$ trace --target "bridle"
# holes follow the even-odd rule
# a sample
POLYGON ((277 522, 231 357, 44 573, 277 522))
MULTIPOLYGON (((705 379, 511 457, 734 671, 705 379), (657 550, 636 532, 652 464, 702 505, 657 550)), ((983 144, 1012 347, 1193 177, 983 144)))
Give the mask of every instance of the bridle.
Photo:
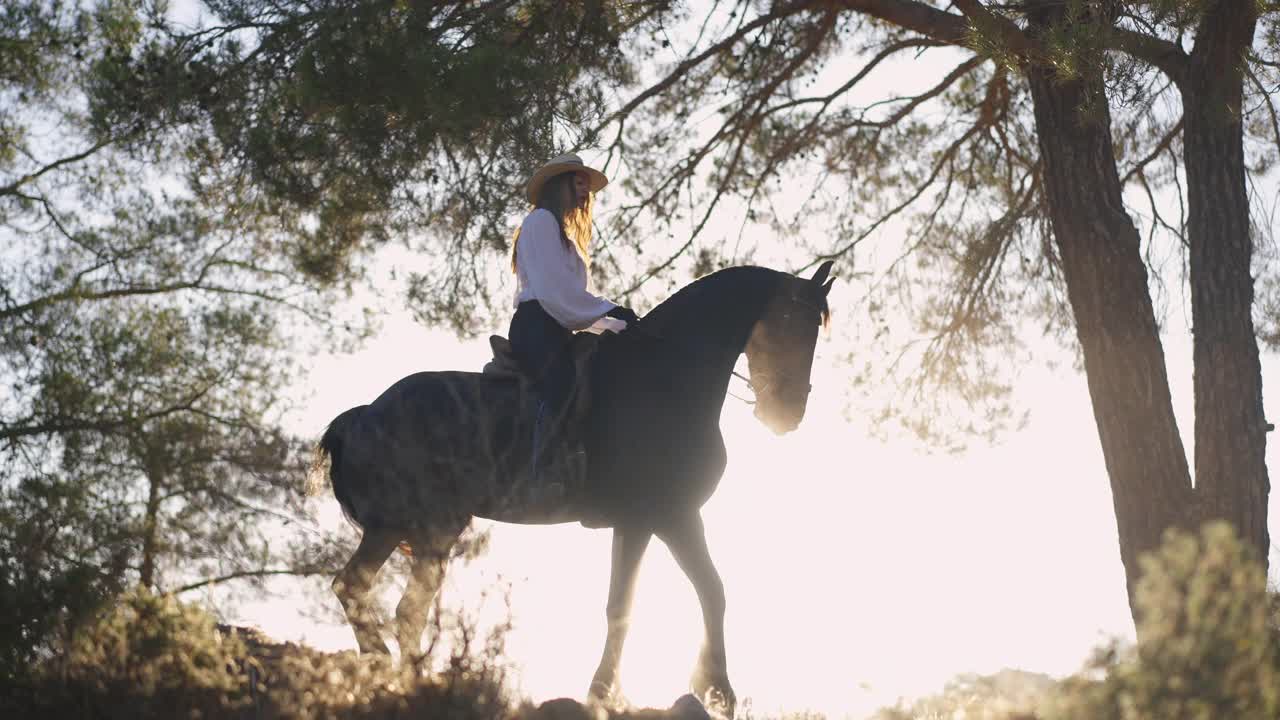
MULTIPOLYGON (((764 376, 770 380, 758 387, 752 382, 751 378, 743 375, 734 369, 731 373, 745 382, 747 386, 757 397, 772 385, 772 375, 764 376)), ((742 398, 738 396, 731 391, 727 391, 727 394, 749 405, 754 405, 758 403, 758 400, 742 398)), ((811 394, 813 386, 809 382, 808 389, 811 394)))
MULTIPOLYGON (((740 373, 736 369, 732 371, 732 375, 742 379, 757 398, 765 391, 774 384, 775 373, 765 374, 763 378, 764 383, 758 386, 748 377, 740 373)), ((789 299, 795 304, 807 307, 821 314, 821 308, 817 305, 797 297, 793 296, 789 299)), ((754 405, 758 403, 758 399, 748 399, 740 397, 731 391, 727 391, 728 395, 743 402, 748 405, 754 405)), ((788 323, 792 313, 789 311, 781 314, 782 323, 788 323)), ((809 383, 808 390, 811 394, 813 384, 809 383)))
MULTIPOLYGON (((733 370, 732 375, 736 376, 744 381, 749 389, 758 396, 760 391, 756 389, 752 383, 750 378, 741 374, 737 370, 733 370)), ((753 405, 757 404, 758 400, 742 398, 731 391, 726 391, 728 395, 737 399, 748 405, 753 405)))

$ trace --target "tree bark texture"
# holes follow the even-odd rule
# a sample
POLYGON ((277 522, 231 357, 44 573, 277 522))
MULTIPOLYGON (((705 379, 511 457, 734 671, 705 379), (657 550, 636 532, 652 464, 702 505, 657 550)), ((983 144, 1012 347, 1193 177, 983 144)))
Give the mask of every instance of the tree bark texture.
POLYGON ((148 589, 155 590, 155 570, 160 541, 159 514, 162 489, 162 477, 158 469, 148 462, 148 468, 146 473, 148 485, 148 496, 146 504, 143 528, 142 547, 139 583, 148 589))
POLYGON ((1189 261, 1194 348, 1195 478, 1200 522, 1219 518, 1229 521, 1265 566, 1268 554, 1267 503, 1269 480, 1265 460, 1266 433, 1258 346, 1251 313, 1254 294, 1251 267, 1253 247, 1250 229, 1241 115, 1245 54, 1252 44, 1257 18, 1254 0, 1220 0, 1207 10, 1200 23, 1182 91, 1184 110, 1184 157, 1187 181, 1189 261))
MULTIPOLYGON (((1110 135, 1110 117, 1104 99, 1092 104, 1091 114, 1084 115, 1090 78, 1062 81, 1043 65, 1028 63, 1024 68, 1031 90, 1051 221, 1077 329, 1097 428, 1110 481, 1131 608, 1135 609, 1133 591, 1140 572, 1139 556, 1158 547, 1166 528, 1188 524, 1187 509, 1193 500, 1189 468, 1173 411, 1164 357, 1149 290, 1147 269, 1140 252, 1140 236, 1122 204, 1121 187, 1110 135)), ((1094 75, 1092 87, 1101 88, 1101 77, 1094 75)))

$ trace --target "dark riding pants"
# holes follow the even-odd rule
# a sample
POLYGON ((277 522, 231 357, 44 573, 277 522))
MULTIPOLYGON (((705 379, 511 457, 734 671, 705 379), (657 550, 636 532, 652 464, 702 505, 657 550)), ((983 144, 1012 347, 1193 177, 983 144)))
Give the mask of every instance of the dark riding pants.
POLYGON ((522 368, 534 381, 533 386, 551 417, 557 417, 564 407, 573 385, 575 374, 571 351, 572 333, 547 313, 536 300, 520 303, 512 319, 508 334, 515 355, 522 368))

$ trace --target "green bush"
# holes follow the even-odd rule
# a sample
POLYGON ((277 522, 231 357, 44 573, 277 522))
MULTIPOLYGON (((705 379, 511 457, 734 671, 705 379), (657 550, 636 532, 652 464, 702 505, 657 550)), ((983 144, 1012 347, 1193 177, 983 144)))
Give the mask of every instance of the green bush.
POLYGON ((1159 551, 1143 557, 1143 573, 1134 597, 1139 616, 1138 643, 1132 650, 1113 646, 1100 650, 1091 665, 1091 672, 1063 682, 1047 716, 1051 720, 1272 720, 1280 715, 1280 664, 1272 599, 1267 593, 1265 572, 1225 523, 1207 524, 1199 535, 1170 531, 1159 551))
POLYGON ((333 718, 369 720, 407 717, 491 720, 509 717, 512 706, 500 657, 501 643, 489 638, 476 648, 474 628, 461 621, 451 628, 451 652, 434 672, 427 672, 433 657, 400 665, 383 656, 358 656, 354 652, 325 653, 290 643, 274 643, 254 631, 218 626, 206 611, 140 589, 122 596, 110 609, 78 632, 62 655, 33 666, 25 677, 14 678, 14 692, 0 699, 0 714, 6 717, 156 720, 186 718, 333 718))
POLYGON ((123 595, 111 608, 75 633, 64 653, 32 668, 22 685, 26 691, 22 701, 29 706, 30 716, 71 716, 87 718, 141 717, 170 718, 230 716, 249 702, 249 688, 244 645, 235 637, 218 633, 213 618, 199 609, 177 602, 174 598, 139 589, 123 595))

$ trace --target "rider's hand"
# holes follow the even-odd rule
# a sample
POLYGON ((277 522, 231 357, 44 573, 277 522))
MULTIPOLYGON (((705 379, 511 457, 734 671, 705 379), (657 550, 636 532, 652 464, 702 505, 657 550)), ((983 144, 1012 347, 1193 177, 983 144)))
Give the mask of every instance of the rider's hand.
POLYGON ((640 319, 633 310, 624 306, 616 306, 605 314, 608 317, 615 318, 626 322, 628 325, 637 323, 640 319))
POLYGON ((610 317, 606 315, 595 322, 594 327, 599 327, 601 332, 621 333, 628 325, 625 321, 615 318, 610 317))

